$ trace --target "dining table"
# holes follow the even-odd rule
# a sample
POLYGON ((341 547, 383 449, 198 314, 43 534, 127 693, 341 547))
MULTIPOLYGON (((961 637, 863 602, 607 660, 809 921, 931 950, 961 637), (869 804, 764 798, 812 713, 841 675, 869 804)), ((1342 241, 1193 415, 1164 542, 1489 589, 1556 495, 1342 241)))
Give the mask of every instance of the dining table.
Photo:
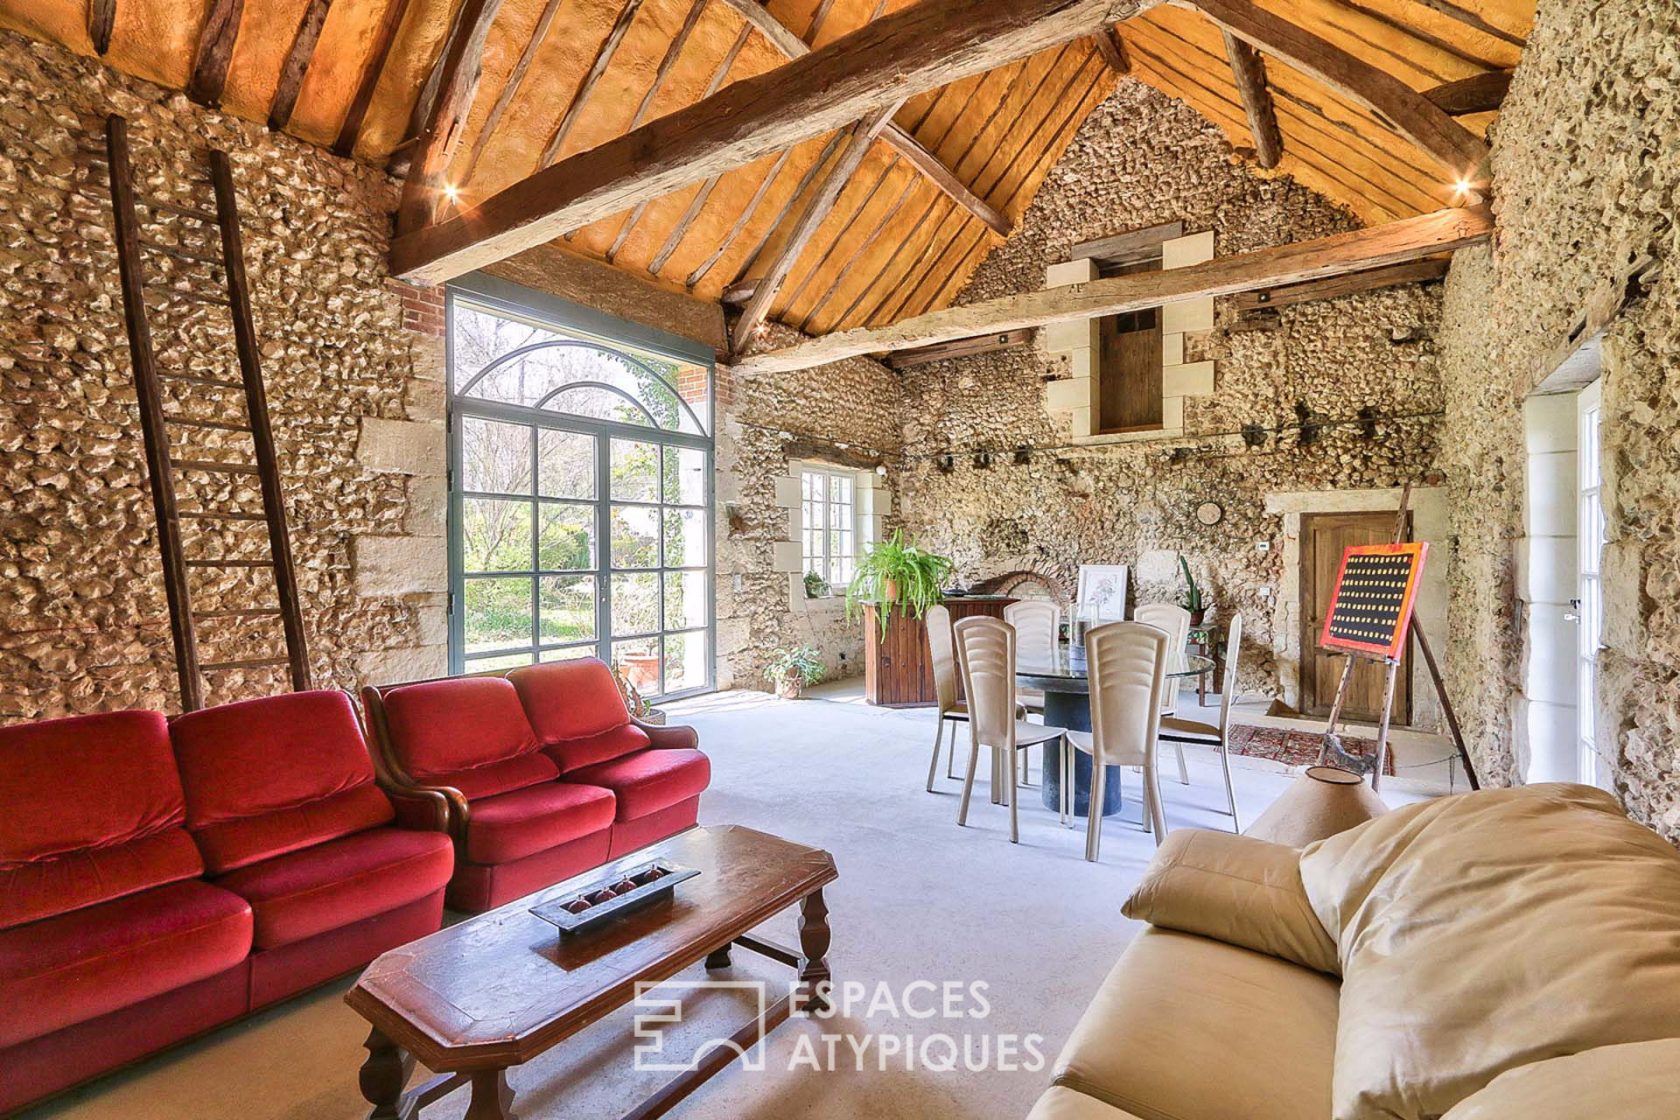
MULTIPOLYGON (((1063 642, 1050 659, 1022 657, 1016 664, 1016 688, 1042 691, 1044 697, 1044 725, 1089 733, 1091 725, 1088 669, 1084 649, 1063 642)), ((1059 812, 1061 803, 1062 762, 1060 747, 1054 742, 1043 745, 1041 796, 1044 806, 1059 812)), ((1179 681, 1205 674, 1214 668, 1212 658, 1183 651, 1164 673, 1165 682, 1175 691, 1179 681)), ((1077 750, 1074 754, 1074 814, 1081 817, 1089 814, 1092 768, 1092 756, 1077 750)), ((1102 810, 1104 818, 1118 813, 1122 807, 1121 768, 1117 765, 1107 767, 1102 810)))

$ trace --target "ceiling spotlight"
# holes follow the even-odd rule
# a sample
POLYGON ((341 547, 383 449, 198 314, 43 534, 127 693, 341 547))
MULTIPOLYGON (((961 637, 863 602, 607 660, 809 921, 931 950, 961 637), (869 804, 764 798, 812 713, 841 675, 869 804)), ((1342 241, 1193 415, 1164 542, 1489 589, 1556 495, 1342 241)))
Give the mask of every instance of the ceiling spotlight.
POLYGON ((449 202, 453 204, 458 202, 460 197, 460 192, 457 185, 451 183, 445 185, 444 192, 449 202))

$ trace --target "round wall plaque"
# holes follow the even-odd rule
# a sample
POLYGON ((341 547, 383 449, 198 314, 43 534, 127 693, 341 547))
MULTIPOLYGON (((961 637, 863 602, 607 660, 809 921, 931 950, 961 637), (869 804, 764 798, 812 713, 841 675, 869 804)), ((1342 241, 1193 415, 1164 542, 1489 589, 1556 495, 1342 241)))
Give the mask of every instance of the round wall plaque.
POLYGON ((1213 501, 1207 501, 1198 506, 1196 510, 1196 519, 1205 526, 1212 526, 1218 524, 1223 519, 1224 511, 1221 505, 1213 501))

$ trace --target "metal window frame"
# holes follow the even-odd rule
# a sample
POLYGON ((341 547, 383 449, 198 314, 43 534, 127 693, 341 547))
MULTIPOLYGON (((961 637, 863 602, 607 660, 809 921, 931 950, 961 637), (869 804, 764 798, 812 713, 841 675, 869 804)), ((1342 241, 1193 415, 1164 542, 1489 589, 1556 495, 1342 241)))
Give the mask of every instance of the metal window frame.
POLYGON ((832 509, 838 505, 844 505, 849 511, 849 526, 846 530, 852 542, 852 553, 850 563, 854 570, 861 555, 860 543, 862 539, 859 502, 859 472, 848 468, 800 461, 795 467, 801 483, 801 550, 806 572, 816 570, 831 587, 842 585, 851 578, 838 579, 834 572, 835 556, 830 552, 828 534, 832 529, 832 509), (823 500, 819 503, 823 510, 823 523, 820 532, 823 565, 827 570, 813 569, 809 563, 812 558, 805 554, 804 534, 811 529, 804 516, 804 478, 807 474, 823 476, 825 480, 823 500), (832 481, 836 479, 844 479, 852 489, 849 502, 840 503, 830 497, 832 481))
POLYGON ((713 352, 701 344, 482 274, 470 274, 446 286, 446 398, 449 596, 448 600, 449 666, 452 674, 466 671, 465 588, 468 579, 507 577, 531 581, 531 642, 521 646, 473 652, 474 659, 530 654, 535 663, 547 651, 587 648, 610 664, 614 644, 653 639, 660 653, 660 683, 665 683, 665 641, 697 633, 705 634, 704 677, 701 685, 649 696, 663 702, 712 691, 716 688, 717 623, 715 476, 716 372, 713 352), (455 391, 455 317, 458 302, 545 329, 597 339, 603 349, 628 348, 707 368, 708 384, 703 418, 678 393, 677 400, 705 429, 697 434, 548 411, 538 407, 463 397, 455 391), (611 444, 616 439, 661 446, 660 495, 663 499, 663 448, 694 450, 704 455, 701 503, 614 500, 611 496, 611 444), (463 506, 467 497, 499 498, 529 502, 533 509, 531 570, 513 572, 465 572, 463 506), (508 423, 532 429, 530 494, 506 495, 464 491, 462 418, 508 423), (591 436, 595 444, 595 495, 593 499, 543 498, 540 494, 539 431, 546 429, 591 436), (596 586, 596 634, 592 640, 546 642, 541 638, 540 583, 545 576, 593 576, 596 586), (595 511, 595 553, 591 569, 552 571, 540 567, 540 510, 545 502, 590 506, 595 511), (610 526, 613 507, 651 508, 659 519, 659 564, 655 568, 612 568, 610 526), (612 576, 656 573, 659 577, 658 630, 625 636, 612 634, 612 576), (705 572, 706 612, 701 627, 668 627, 665 600, 666 573, 705 572), (704 563, 666 566, 663 511, 686 510, 702 512, 704 563))

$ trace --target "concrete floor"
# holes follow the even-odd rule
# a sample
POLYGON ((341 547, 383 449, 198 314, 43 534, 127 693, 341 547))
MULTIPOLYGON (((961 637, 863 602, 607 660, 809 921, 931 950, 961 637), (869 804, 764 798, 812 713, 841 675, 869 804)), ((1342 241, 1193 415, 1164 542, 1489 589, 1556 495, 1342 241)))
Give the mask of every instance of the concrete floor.
MULTIPOLYGON (((1008 810, 991 805, 978 787, 967 830, 956 827, 959 784, 941 780, 933 795, 923 791, 934 724, 928 711, 890 711, 862 705, 853 685, 830 689, 835 700, 778 701, 757 693, 725 693, 678 705, 672 720, 695 724, 714 763, 713 786, 703 802, 702 823, 741 823, 826 848, 834 854, 841 877, 828 891, 834 942, 829 959, 837 982, 857 981, 862 998, 837 1020, 794 1020, 771 1036, 761 1071, 730 1067, 671 1114, 683 1118, 898 1117, 1000 1118, 1024 1115, 1047 1081, 1047 1065, 1135 928, 1118 910, 1155 850, 1132 798, 1105 829, 1101 864, 1082 861, 1082 834, 1064 830, 1031 790, 1023 799, 1021 844, 1008 843, 1008 810), (957 985, 956 1018, 922 1018, 929 988, 905 990, 915 983, 957 985), (941 1069, 954 1047, 957 1069, 941 1069)), ((26 1113, 30 1120, 350 1120, 367 1114, 355 1084, 366 1028, 341 1002, 347 979, 26 1113)), ((511 1075, 520 1120, 619 1115, 669 1076, 631 1068, 631 1012, 626 1008, 511 1075)), ((1214 755, 1190 748, 1191 785, 1164 781, 1169 827, 1229 828, 1214 755)), ((1262 760, 1234 759, 1239 803, 1250 821, 1293 780, 1281 766, 1262 760)), ((734 993, 701 1001, 690 1040, 741 1020, 734 993)), ((1404 769, 1383 791, 1392 805, 1430 795, 1440 784, 1404 769)), ((785 983, 786 971, 738 952, 731 978, 785 983)), ((461 1117, 467 1101, 458 1093, 425 1111, 437 1119, 461 1117)), ((791 914, 766 925, 767 936, 796 941, 791 914)))

